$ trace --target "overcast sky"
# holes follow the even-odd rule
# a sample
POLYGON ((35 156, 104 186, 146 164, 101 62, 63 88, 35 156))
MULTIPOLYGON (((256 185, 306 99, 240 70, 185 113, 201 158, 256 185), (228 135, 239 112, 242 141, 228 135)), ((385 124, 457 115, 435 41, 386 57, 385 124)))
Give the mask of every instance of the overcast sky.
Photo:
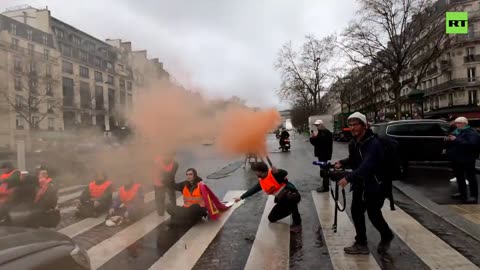
POLYGON ((237 95, 247 100, 250 105, 261 106, 276 106, 284 109, 287 104, 281 104, 275 93, 280 83, 279 73, 273 67, 279 48, 289 40, 300 45, 305 34, 313 34, 320 37, 341 31, 353 17, 356 9, 355 0, 158 0, 9 0, 0 0, 1 11, 8 7, 25 4, 38 8, 48 6, 53 16, 100 39, 117 38, 131 42, 135 50, 148 49, 148 57, 160 59, 171 74, 186 86, 195 86, 203 89, 208 95, 228 97, 232 95, 237 95))

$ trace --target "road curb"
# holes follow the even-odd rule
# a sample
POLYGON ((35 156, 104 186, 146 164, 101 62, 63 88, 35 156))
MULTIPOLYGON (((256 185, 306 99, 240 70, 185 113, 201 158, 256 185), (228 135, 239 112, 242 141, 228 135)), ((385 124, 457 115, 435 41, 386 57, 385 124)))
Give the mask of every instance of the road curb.
POLYGON ((475 239, 480 242, 480 226, 462 217, 454 211, 449 208, 448 206, 440 205, 432 201, 418 191, 411 187, 399 181, 394 181, 393 185, 397 190, 405 195, 429 211, 445 220, 449 223, 461 230, 475 239))

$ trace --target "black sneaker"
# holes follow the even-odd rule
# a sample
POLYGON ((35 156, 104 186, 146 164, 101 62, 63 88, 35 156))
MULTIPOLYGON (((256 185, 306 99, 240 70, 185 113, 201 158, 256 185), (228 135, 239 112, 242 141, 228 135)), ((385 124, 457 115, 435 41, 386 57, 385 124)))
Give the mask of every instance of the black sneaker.
POLYGON ((357 255, 369 255, 370 253, 369 249, 367 245, 361 245, 355 242, 352 246, 344 248, 344 252, 348 254, 357 255))
POLYGON ((386 254, 390 248, 391 243, 394 238, 394 237, 393 233, 392 236, 389 238, 384 240, 382 239, 379 244, 377 248, 377 252, 380 254, 386 254))
POLYGON ((329 190, 327 187, 326 189, 322 187, 320 187, 316 189, 316 192, 321 193, 330 191, 329 190))
POLYGON ((455 199, 461 199, 462 197, 460 193, 456 193, 450 196, 452 197, 450 198, 455 199))

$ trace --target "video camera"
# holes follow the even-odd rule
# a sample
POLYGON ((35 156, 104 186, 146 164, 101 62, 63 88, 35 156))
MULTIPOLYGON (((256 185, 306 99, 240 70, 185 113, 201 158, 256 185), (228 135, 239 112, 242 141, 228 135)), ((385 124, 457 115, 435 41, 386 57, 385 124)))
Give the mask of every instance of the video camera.
POLYGON ((331 181, 337 182, 348 175, 349 173, 350 172, 342 169, 338 170, 337 171, 334 167, 334 164, 332 164, 329 162, 314 161, 313 164, 318 166, 326 172, 328 177, 330 180, 331 181))
POLYGON ((333 231, 336 233, 337 231, 337 221, 338 211, 343 212, 346 208, 346 196, 344 188, 342 188, 343 205, 338 203, 339 195, 339 187, 338 182, 349 174, 350 172, 343 169, 339 170, 335 169, 334 165, 329 162, 314 161, 313 164, 319 166, 326 173, 326 177, 331 181, 335 182, 335 191, 330 187, 330 192, 335 202, 334 223, 332 226, 333 231))

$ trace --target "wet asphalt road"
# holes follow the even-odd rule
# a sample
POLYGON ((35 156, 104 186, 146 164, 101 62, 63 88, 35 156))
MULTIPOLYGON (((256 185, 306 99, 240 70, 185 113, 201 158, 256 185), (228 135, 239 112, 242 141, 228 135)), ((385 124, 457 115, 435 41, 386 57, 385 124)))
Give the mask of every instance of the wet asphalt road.
MULTIPOLYGON (((333 269, 327 248, 324 243, 323 236, 310 193, 320 185, 318 167, 311 165, 314 159, 312 147, 303 136, 298 136, 292 142, 292 152, 283 154, 277 150, 278 143, 273 136, 269 137, 270 158, 276 167, 289 171, 289 180, 294 183, 302 195, 302 200, 299 207, 303 220, 303 231, 299 234, 290 236, 290 269, 333 269)), ((265 194, 258 193, 247 200, 226 223, 195 265, 194 269, 243 269, 253 244, 266 200, 265 194)), ((200 156, 191 155, 185 158, 177 176, 180 180, 185 168, 196 167, 205 181, 221 199, 228 190, 246 190, 258 181, 247 168, 242 168, 241 158, 230 158, 226 160, 216 153, 213 146, 204 146, 200 156), (208 175, 213 175, 215 179, 206 179, 208 175)), ((146 235, 130 248, 117 255, 99 269, 146 269, 157 260, 179 239, 185 234, 186 229, 178 229, 165 233, 165 226, 162 224, 146 235)), ((395 199, 400 207, 424 226, 477 265, 480 266, 480 243, 453 226, 427 211, 404 195, 395 190, 395 199)), ((384 269, 429 269, 421 259, 404 243, 398 237, 392 242, 391 255, 394 261, 385 263, 376 254, 372 253, 384 269)), ((367 233, 371 250, 375 250, 380 236, 367 220, 367 233)), ((335 143, 333 161, 345 157, 347 153, 347 144, 335 143)), ((347 212, 351 220, 350 209, 351 194, 347 194, 347 212)), ((331 223, 322 225, 330 227, 331 223)))

